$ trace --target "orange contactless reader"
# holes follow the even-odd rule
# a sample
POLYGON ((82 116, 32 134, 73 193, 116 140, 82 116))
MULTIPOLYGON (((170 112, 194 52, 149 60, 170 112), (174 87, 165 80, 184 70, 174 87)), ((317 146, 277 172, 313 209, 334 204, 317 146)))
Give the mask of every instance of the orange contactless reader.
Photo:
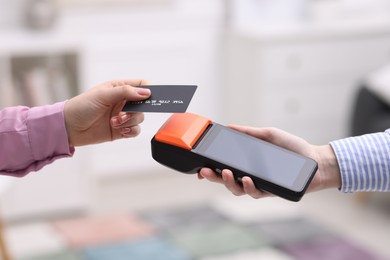
POLYGON ((240 182, 242 177, 249 175, 257 188, 263 190, 292 201, 299 201, 303 196, 317 169, 317 164, 314 160, 227 127, 213 122, 209 119, 192 113, 174 113, 162 126, 151 140, 152 156, 156 161, 168 167, 181 172, 191 174, 196 173, 203 167, 211 168, 219 175, 223 169, 231 169, 236 180, 240 182))

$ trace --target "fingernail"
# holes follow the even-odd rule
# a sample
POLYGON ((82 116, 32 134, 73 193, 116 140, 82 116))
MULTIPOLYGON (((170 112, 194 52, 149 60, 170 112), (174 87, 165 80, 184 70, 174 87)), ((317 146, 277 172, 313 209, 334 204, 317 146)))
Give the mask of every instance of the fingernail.
POLYGON ((125 127, 120 129, 121 134, 125 135, 131 133, 132 131, 133 130, 129 127, 125 127))
POLYGON ((120 122, 118 118, 112 118, 111 121, 112 126, 115 126, 113 127, 118 126, 120 125, 120 122))
POLYGON ((121 117, 121 122, 123 123, 129 119, 130 119, 131 115, 126 113, 127 114, 123 114, 121 117))
POLYGON ((151 94, 151 90, 146 88, 137 88, 137 92, 139 95, 146 96, 151 94))

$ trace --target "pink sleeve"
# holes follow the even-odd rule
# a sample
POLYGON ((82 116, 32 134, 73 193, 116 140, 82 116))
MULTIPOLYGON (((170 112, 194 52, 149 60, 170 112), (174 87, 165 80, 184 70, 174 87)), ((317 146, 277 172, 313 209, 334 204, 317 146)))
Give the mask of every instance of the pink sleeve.
POLYGON ((65 101, 51 105, 30 108, 21 106, 6 108, 0 111, 0 174, 21 177, 32 171, 36 171, 57 159, 72 156, 75 149, 69 146, 67 134, 64 119, 63 110, 65 101))

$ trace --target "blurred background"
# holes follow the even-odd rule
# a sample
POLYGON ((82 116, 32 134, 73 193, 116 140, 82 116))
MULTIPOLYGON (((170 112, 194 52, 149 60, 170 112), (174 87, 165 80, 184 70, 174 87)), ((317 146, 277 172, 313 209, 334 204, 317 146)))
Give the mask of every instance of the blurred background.
MULTIPOLYGON (((390 69, 390 0, 56 0, 0 0, 0 107, 19 105, 44 105, 67 99, 98 84, 113 79, 144 78, 151 84, 197 84, 198 88, 188 110, 223 124, 244 124, 261 127, 276 126, 300 136, 315 144, 324 144, 343 137, 384 130, 390 127, 390 69)), ((78 148, 73 158, 58 161, 21 179, 0 177, 0 214, 3 224, 5 249, 12 259, 330 259, 390 259, 388 244, 390 231, 390 197, 387 193, 343 194, 336 190, 307 194, 300 203, 294 203, 275 198, 260 201, 232 195, 222 187, 168 169, 153 161, 150 154, 150 140, 169 115, 146 113, 141 135, 134 139, 78 148)))

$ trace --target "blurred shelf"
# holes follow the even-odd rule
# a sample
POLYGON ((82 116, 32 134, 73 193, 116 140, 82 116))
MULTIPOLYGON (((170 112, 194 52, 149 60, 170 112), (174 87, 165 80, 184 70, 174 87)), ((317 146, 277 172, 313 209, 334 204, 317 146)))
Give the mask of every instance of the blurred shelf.
POLYGON ((298 135, 314 143, 322 144, 349 135, 351 115, 354 98, 357 90, 366 75, 388 63, 390 59, 390 23, 382 23, 380 29, 372 25, 360 28, 358 24, 345 27, 336 25, 325 27, 310 25, 303 27, 298 27, 294 30, 274 28, 274 31, 259 28, 233 29, 226 32, 225 82, 226 90, 226 100, 235 106, 227 106, 226 116, 230 122, 258 126, 271 126, 278 127, 298 135), (237 86, 243 94, 237 99, 237 86))
POLYGON ((232 26, 232 31, 237 34, 246 35, 244 36, 255 38, 259 41, 263 42, 294 41, 306 41, 323 39, 322 40, 338 38, 369 37, 374 37, 378 35, 390 35, 390 18, 385 19, 381 18, 382 19, 357 20, 333 22, 318 22, 307 20, 305 20, 299 23, 293 23, 282 25, 272 25, 252 24, 249 26, 232 26))

